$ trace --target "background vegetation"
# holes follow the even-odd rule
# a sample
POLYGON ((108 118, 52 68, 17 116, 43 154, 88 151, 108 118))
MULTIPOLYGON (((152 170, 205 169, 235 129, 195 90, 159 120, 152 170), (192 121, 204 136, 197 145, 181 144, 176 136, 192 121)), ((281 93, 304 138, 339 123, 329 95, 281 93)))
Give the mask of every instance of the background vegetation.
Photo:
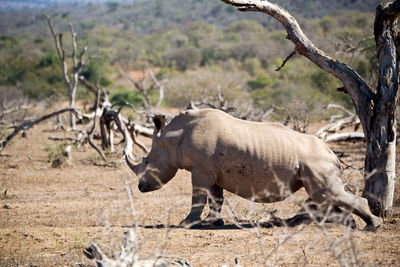
MULTIPOLYGON (((67 33, 69 23, 73 24, 78 35, 78 46, 88 45, 88 60, 83 74, 91 83, 98 83, 110 90, 116 103, 125 97, 139 106, 141 99, 122 73, 138 70, 146 63, 158 70, 157 76, 165 81, 166 98, 162 105, 183 108, 192 100, 197 100, 216 93, 216 88, 220 85, 231 104, 245 109, 251 104, 266 110, 274 105, 286 107, 295 101, 306 106, 311 116, 320 116, 322 107, 329 103, 336 103, 351 108, 350 98, 336 90, 340 85, 337 80, 304 59, 296 56, 279 72, 274 71, 293 49, 280 25, 262 14, 237 12, 234 8, 216 0, 151 0, 145 1, 53 5, 45 9, 0 9, 0 92, 17 91, 30 98, 51 100, 64 98, 66 94, 58 58, 43 13, 50 14, 58 32, 64 32, 64 42, 68 52, 71 42, 67 33)), ((344 0, 338 1, 283 1, 276 1, 295 15, 309 38, 328 54, 343 61, 351 66, 362 76, 374 84, 374 67, 373 12, 379 1, 344 0)), ((83 99, 88 97, 85 89, 79 88, 78 96, 83 99)))

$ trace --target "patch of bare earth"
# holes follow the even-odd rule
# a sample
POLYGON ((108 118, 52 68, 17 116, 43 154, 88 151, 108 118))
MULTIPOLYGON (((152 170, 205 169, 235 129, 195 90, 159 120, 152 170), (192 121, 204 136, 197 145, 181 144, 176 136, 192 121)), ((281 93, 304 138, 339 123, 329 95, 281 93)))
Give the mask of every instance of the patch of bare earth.
MULTIPOLYGON (((281 266, 336 266, 342 264, 369 266, 400 266, 400 241, 399 190, 397 185, 394 213, 375 234, 327 223, 321 227, 313 223, 292 228, 283 227, 234 229, 232 222, 234 218, 241 219, 268 220, 267 211, 277 210, 276 216, 286 218, 295 214, 307 197, 303 189, 284 202, 269 204, 255 204, 225 192, 226 201, 223 208, 223 215, 227 226, 219 229, 189 230, 174 227, 159 228, 164 225, 176 226, 189 213, 191 197, 190 173, 181 170, 174 179, 159 191, 143 194, 138 191, 136 179, 121 158, 121 153, 107 156, 117 167, 97 166, 93 163, 103 163, 97 154, 88 146, 73 149, 71 162, 59 168, 52 168, 48 160, 50 147, 58 144, 47 139, 50 135, 67 136, 69 133, 53 132, 51 124, 42 124, 29 131, 27 138, 17 137, 14 143, 6 148, 0 158, 0 266, 69 266, 79 263, 89 265, 94 264, 86 259, 81 251, 94 239, 109 256, 118 248, 124 231, 135 224, 135 219, 132 215, 127 192, 127 182, 133 194, 133 202, 137 215, 140 250, 141 257, 160 255, 188 260, 195 266, 233 266, 235 256, 239 258, 243 266, 261 266, 265 264, 281 266)), ((346 144, 334 146, 349 156, 342 159, 348 164, 358 168, 362 166, 364 143, 346 144)), ((355 185, 362 185, 362 172, 347 167, 343 179, 355 185)), ((357 216, 356 220, 359 230, 365 226, 357 216)), ((142 139, 149 146, 150 139, 142 139)))

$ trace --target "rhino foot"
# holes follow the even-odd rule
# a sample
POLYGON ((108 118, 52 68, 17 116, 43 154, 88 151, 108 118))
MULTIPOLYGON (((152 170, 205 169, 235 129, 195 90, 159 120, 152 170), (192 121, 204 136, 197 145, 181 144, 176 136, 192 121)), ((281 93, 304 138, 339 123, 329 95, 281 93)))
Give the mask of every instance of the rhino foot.
POLYGON ((223 219, 216 219, 212 220, 208 220, 191 222, 182 221, 179 225, 187 229, 200 229, 204 227, 208 227, 213 226, 215 227, 224 225, 224 223, 223 219))
POLYGON ((198 223, 194 223, 190 225, 186 226, 185 227, 189 229, 200 229, 205 226, 202 224, 204 223, 200 222, 198 223))
POLYGON ((201 228, 202 224, 202 221, 200 220, 192 220, 191 218, 187 218, 180 222, 179 226, 180 226, 187 229, 196 229, 201 228))
POLYGON ((212 227, 222 226, 224 225, 224 221, 222 219, 219 219, 215 220, 207 220, 199 222, 196 222, 186 226, 184 227, 191 229, 199 229, 203 228, 212 227))
POLYGON ((380 218, 376 217, 377 218, 374 218, 372 222, 367 224, 364 229, 364 231, 367 231, 374 232, 380 227, 382 220, 380 218))
POLYGON ((203 224, 209 226, 223 226, 224 224, 224 223, 223 219, 206 219, 203 224))

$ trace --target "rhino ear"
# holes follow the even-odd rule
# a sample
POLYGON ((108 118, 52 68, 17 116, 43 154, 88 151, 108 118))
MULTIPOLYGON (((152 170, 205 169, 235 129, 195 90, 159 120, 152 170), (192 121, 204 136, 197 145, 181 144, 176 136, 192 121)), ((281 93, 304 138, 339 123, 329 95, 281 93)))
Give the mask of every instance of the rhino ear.
POLYGON ((157 115, 153 117, 153 121, 155 125, 156 131, 158 131, 158 132, 164 129, 165 125, 165 116, 163 115, 157 115))

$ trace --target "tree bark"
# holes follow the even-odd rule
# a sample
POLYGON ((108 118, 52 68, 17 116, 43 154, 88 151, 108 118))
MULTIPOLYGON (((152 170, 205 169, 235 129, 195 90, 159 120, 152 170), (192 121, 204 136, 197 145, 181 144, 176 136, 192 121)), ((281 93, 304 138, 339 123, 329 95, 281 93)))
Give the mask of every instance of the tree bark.
POLYGON ((366 138, 367 146, 365 161, 365 188, 363 194, 368 200, 372 212, 383 217, 388 215, 392 207, 395 176, 396 123, 395 110, 399 98, 398 89, 398 66, 400 46, 400 42, 397 31, 396 20, 400 13, 400 0, 379 5, 377 9, 374 30, 379 63, 379 77, 377 89, 375 93, 357 72, 345 64, 331 58, 313 44, 303 32, 296 20, 285 10, 275 4, 260 0, 221 0, 224 2, 238 7, 240 11, 256 11, 265 13, 279 21, 287 31, 287 37, 295 46, 294 52, 305 57, 324 70, 332 74, 342 82, 344 90, 351 98, 360 121, 366 138))
POLYGON ((367 142, 367 148, 365 160, 365 166, 366 178, 363 196, 367 198, 372 212, 377 215, 385 217, 390 214, 392 207, 395 180, 396 176, 395 171, 396 149, 396 123, 395 112, 398 99, 398 73, 399 69, 398 62, 399 52, 396 47, 396 43, 398 39, 396 20, 400 12, 400 0, 395 2, 382 4, 377 7, 374 30, 379 66, 378 84, 376 92, 377 96, 372 110, 373 112, 369 119, 370 122, 366 132, 367 142))

